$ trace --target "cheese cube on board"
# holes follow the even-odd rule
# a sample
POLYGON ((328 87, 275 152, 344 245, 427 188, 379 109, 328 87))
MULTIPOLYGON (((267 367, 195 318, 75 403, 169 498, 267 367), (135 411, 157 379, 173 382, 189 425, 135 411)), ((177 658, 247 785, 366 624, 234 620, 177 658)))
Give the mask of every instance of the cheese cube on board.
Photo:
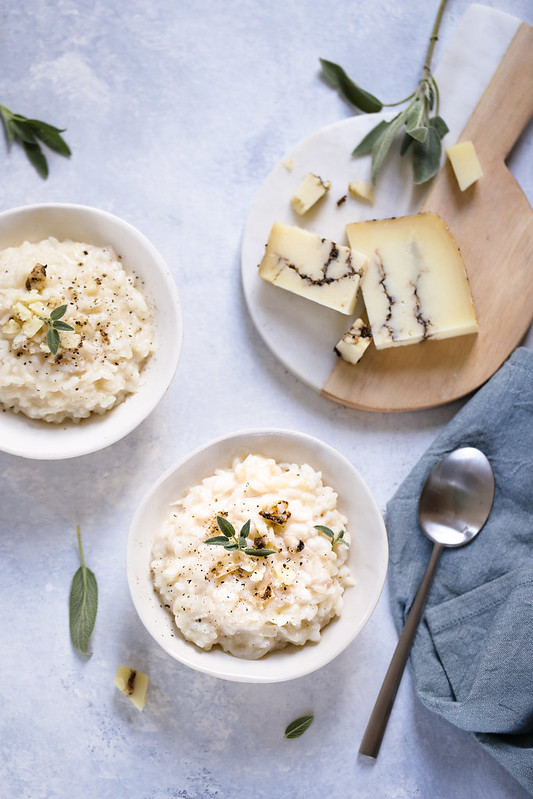
POLYGON ((294 210, 300 215, 307 213, 313 205, 329 191, 331 185, 328 181, 324 181, 318 176, 312 173, 309 173, 291 198, 291 203, 294 210))
POLYGON ((406 217, 357 223, 347 225, 347 234, 351 247, 363 252, 368 257, 368 266, 360 283, 375 345, 378 349, 414 343, 431 338, 439 339, 478 332, 478 327, 464 263, 453 237, 442 219, 434 213, 429 212, 406 217))
POLYGON ((358 318, 335 346, 334 351, 344 360, 354 365, 361 359, 372 340, 372 335, 369 324, 358 318))
POLYGON ((345 314, 352 314, 354 309, 361 276, 368 260, 359 253, 303 229, 275 222, 271 230, 263 258, 259 266, 259 275, 265 281, 345 314))
POLYGON ((483 176, 482 168, 479 162, 478 157, 473 144, 471 141, 465 141, 447 148, 446 153, 450 161, 461 191, 465 191, 470 186, 483 176))

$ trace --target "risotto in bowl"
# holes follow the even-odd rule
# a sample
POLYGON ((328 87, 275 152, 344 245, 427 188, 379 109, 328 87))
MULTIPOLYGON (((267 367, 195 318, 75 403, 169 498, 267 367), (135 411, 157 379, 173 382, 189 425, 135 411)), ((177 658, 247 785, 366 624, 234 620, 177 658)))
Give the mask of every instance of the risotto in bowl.
POLYGON ((167 653, 188 666, 224 679, 248 682, 273 682, 294 679, 326 665, 357 636, 376 607, 386 575, 388 555, 387 539, 383 519, 361 475, 343 455, 316 438, 292 431, 252 430, 233 434, 203 446, 165 473, 146 495, 133 517, 127 550, 128 583, 134 604, 144 626, 167 653))
POLYGON ((61 204, 22 207, 0 213, 0 448, 13 454, 42 459, 66 458, 91 452, 115 442, 136 427, 155 408, 174 376, 181 348, 182 322, 179 301, 170 272, 157 250, 138 230, 116 216, 90 207, 61 204))

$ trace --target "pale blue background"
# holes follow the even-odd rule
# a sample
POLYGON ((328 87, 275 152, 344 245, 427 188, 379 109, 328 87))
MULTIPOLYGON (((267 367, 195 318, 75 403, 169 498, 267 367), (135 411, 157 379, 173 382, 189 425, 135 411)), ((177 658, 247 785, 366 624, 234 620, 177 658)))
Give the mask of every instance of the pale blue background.
MULTIPOLYGON (((390 101, 409 94, 417 79, 438 2, 275 0, 161 1, 3 0, 0 31, 1 101, 16 111, 66 127, 73 158, 50 157, 51 177, 42 182, 16 147, 8 157, 0 141, 0 209, 41 201, 78 202, 109 210, 140 228, 164 255, 175 277, 184 309, 185 342, 177 377, 159 407, 137 431, 105 451, 65 462, 33 462, 0 453, 2 528, 0 536, 0 795, 9 799, 81 797, 220 799, 328 797, 332 799, 526 797, 525 793, 470 737, 428 712, 415 700, 408 673, 403 681, 379 761, 370 767, 357 761, 358 746, 396 639, 386 591, 364 633, 326 669, 294 682, 260 686, 223 682, 189 670, 162 653, 141 626, 130 599, 125 576, 125 546, 131 514, 144 491, 173 462, 208 439, 245 427, 282 425, 319 436, 349 457, 364 475, 381 508, 461 403, 425 412, 385 415, 357 412, 328 402, 287 373, 263 345, 247 313, 240 285, 239 250, 244 222, 257 189, 276 161, 303 136, 352 112, 319 77, 318 56, 338 61, 372 91, 390 101), (67 609, 70 580, 78 565, 75 525, 82 526, 87 562, 99 578, 100 604, 90 660, 73 651, 69 642, 67 609), (141 715, 113 686, 114 672, 121 661, 150 673, 148 704, 141 715), (285 724, 305 712, 315 712, 314 726, 298 741, 283 740, 285 724)), ((533 194, 531 125, 511 165, 531 201, 533 194)), ((435 60, 467 6, 466 0, 449 0, 435 60)), ((488 4, 533 23, 531 0, 497 0, 488 4)))

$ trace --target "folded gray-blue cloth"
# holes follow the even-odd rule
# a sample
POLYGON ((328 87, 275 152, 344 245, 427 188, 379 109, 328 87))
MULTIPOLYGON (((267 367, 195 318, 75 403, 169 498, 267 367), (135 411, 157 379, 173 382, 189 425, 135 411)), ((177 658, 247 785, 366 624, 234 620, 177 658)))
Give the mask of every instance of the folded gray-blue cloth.
POLYGON ((474 734, 478 741, 533 795, 533 352, 519 347, 489 381, 461 409, 421 459, 386 507, 390 549, 389 579, 393 614, 398 631, 402 628, 434 545, 425 537, 418 523, 418 497, 430 469, 443 455, 461 446, 476 446, 490 459, 495 474, 495 498, 489 519, 477 537, 462 549, 444 549, 410 656, 410 665, 417 695, 426 706, 455 725, 474 734))

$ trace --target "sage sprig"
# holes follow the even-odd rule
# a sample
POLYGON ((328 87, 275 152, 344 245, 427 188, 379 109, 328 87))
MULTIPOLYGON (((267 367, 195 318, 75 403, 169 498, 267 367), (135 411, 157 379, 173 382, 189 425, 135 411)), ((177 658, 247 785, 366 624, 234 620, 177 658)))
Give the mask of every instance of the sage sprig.
POLYGON ((275 554, 276 550, 261 548, 257 548, 249 547, 247 540, 250 534, 251 520, 248 520, 241 529, 238 536, 233 525, 223 516, 217 515, 216 520, 222 535, 211 537, 203 542, 209 545, 218 545, 223 546, 226 551, 242 550, 246 554, 258 557, 266 557, 271 554, 275 554))
POLYGON ((61 135, 65 129, 58 128, 40 120, 28 118, 22 115, 13 112, 4 105, 0 105, 0 115, 6 134, 8 146, 15 142, 19 143, 23 148, 29 160, 41 177, 46 178, 49 172, 47 160, 41 148, 41 144, 58 153, 67 157, 71 155, 71 151, 68 145, 61 135))
POLYGON ((448 131, 448 126, 439 114, 439 90, 431 69, 431 61, 442 17, 447 0, 441 0, 430 38, 421 77, 417 87, 409 96, 395 103, 384 104, 377 97, 362 89, 336 64, 320 59, 324 75, 338 90, 345 99, 361 111, 368 113, 380 111, 384 108, 407 104, 405 108, 390 120, 382 120, 360 141, 353 151, 354 156, 371 155, 371 180, 375 183, 393 142, 403 128, 404 134, 400 150, 402 156, 409 151, 412 155, 414 183, 418 185, 425 183, 439 171, 442 148, 441 141, 448 131))
POLYGON ((98 602, 98 590, 95 575, 85 564, 81 540, 80 526, 76 527, 81 565, 73 577, 69 600, 69 623, 71 640, 74 646, 84 654, 88 654, 88 646, 90 637, 94 628, 96 618, 98 602))
POLYGON ((310 726, 314 719, 314 715, 306 715, 296 719, 287 726, 284 735, 285 738, 290 739, 300 737, 310 726))
POLYGON ((341 530, 339 534, 335 535, 335 534, 329 527, 320 525, 315 525, 315 529, 327 536, 330 539, 332 548, 338 543, 342 543, 349 547, 349 543, 344 538, 345 531, 341 530))
POLYGON ((39 317, 39 319, 47 324, 49 329, 47 333, 46 340, 51 353, 55 355, 57 353, 60 343, 59 331, 73 331, 75 328, 61 320, 67 310, 67 306, 65 303, 64 305, 58 306, 52 310, 49 317, 39 317))

